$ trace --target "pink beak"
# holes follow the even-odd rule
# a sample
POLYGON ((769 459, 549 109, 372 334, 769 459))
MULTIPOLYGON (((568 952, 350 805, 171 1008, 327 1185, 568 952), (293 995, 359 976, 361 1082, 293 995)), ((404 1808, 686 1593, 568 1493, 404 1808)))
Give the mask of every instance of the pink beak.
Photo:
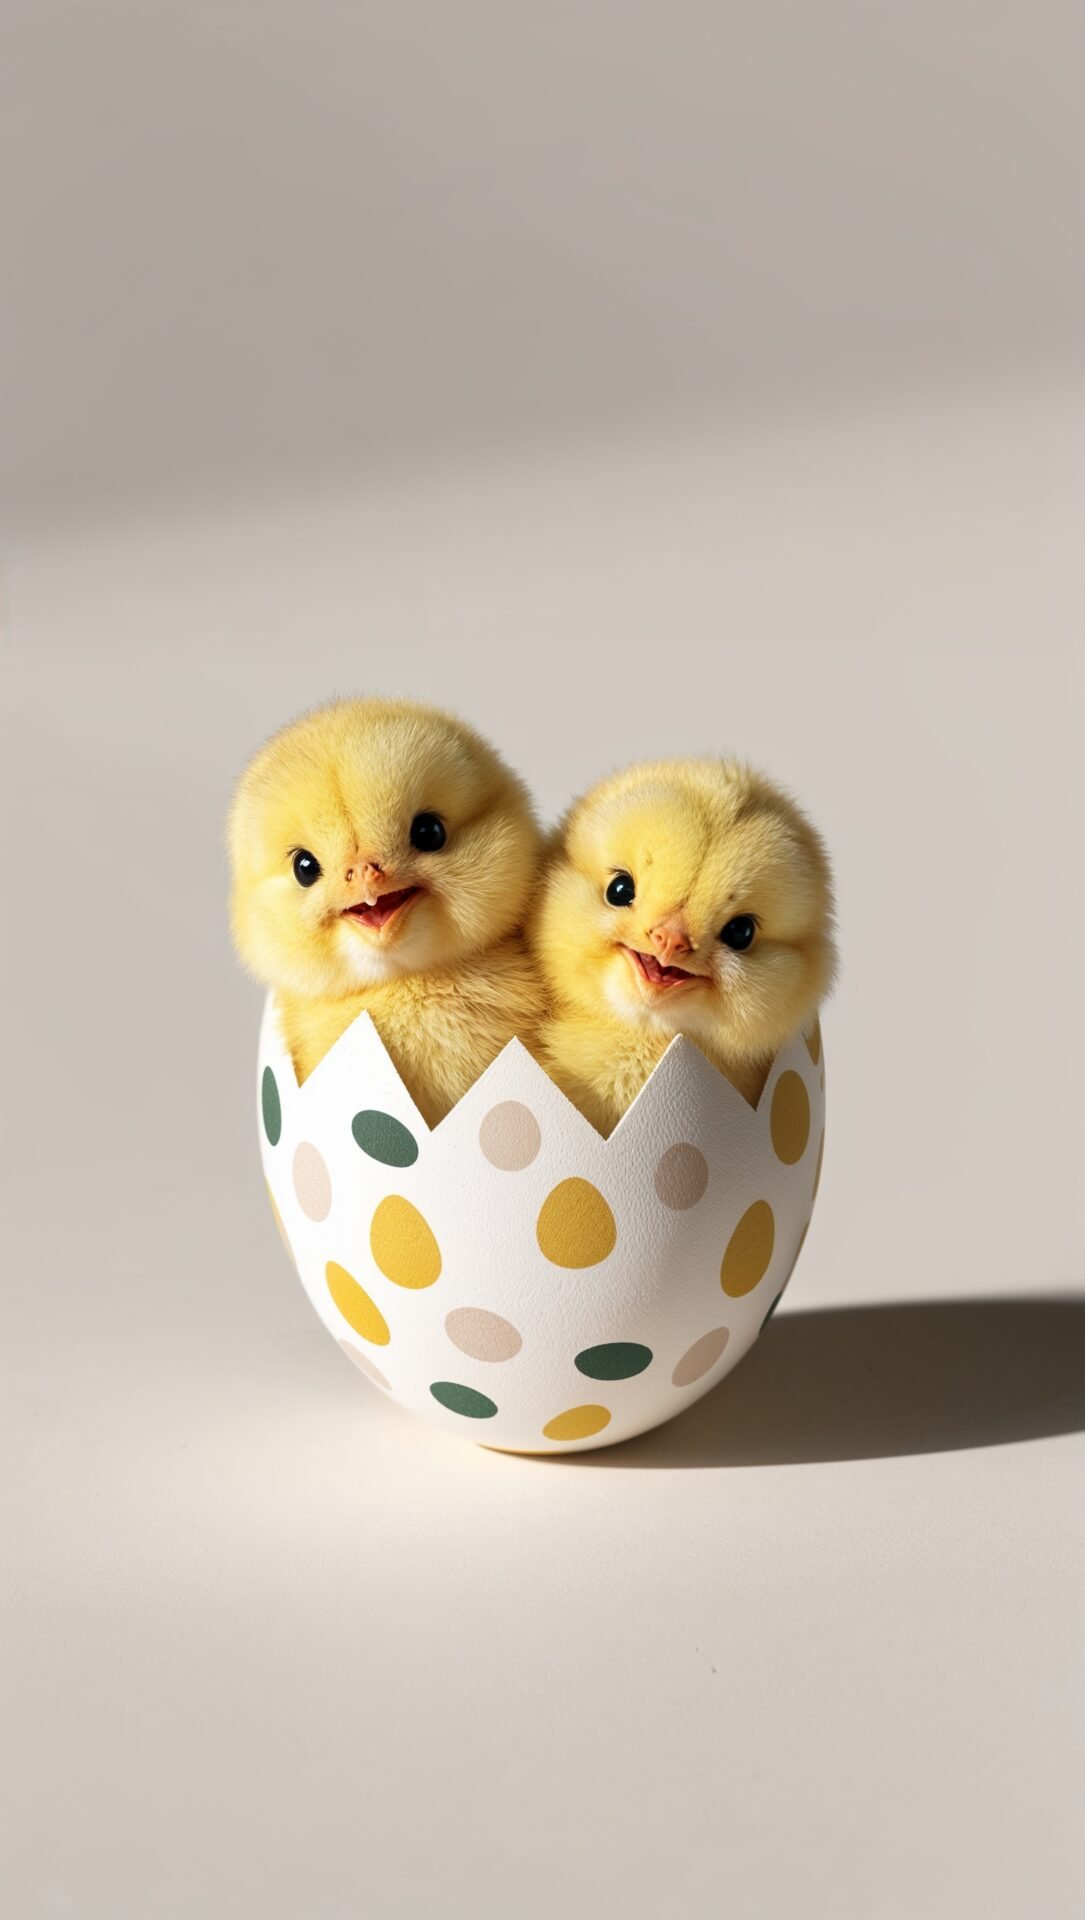
POLYGON ((649 933, 649 938, 657 955, 664 966, 671 966, 680 958, 692 952, 692 947, 685 924, 679 919, 660 921, 649 933))

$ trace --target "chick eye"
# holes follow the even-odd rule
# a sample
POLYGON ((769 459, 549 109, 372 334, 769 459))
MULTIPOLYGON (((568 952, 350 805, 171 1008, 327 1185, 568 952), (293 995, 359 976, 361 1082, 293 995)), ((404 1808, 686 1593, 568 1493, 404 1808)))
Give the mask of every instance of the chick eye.
POLYGON ((630 907, 635 899, 635 884, 631 875, 623 871, 614 875, 605 891, 605 899, 608 904, 618 907, 630 907))
POLYGON ((414 817, 410 830, 410 842, 416 850, 426 852, 436 852, 445 846, 447 837, 443 822, 435 813, 423 812, 414 817))
POLYGON ((294 876, 300 886, 310 888, 321 876, 322 869, 316 857, 310 852, 304 849, 299 849, 294 852, 292 863, 294 876))
POLYGON ((758 924, 752 915, 740 915, 731 919, 723 928, 719 937, 724 945, 735 951, 745 951, 750 947, 754 939, 758 924))

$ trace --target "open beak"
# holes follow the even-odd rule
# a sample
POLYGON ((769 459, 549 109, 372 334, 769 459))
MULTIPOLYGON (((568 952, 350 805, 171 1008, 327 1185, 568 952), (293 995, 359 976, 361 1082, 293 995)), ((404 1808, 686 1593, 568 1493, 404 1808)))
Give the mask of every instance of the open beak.
POLYGON ((394 923, 398 922, 413 902, 427 890, 420 886, 409 886, 401 889, 388 890, 378 894, 374 899, 353 903, 342 910, 342 917, 371 932, 381 934, 394 923))
POLYGON ((674 989, 704 979, 703 975, 683 967, 679 961, 693 953, 693 945, 682 913, 676 912, 652 926, 647 935, 653 951, 646 952, 628 945, 622 948, 640 983, 654 992, 674 989))
POLYGON ((679 912, 658 921, 649 931, 648 937, 655 956, 663 968, 680 968, 683 958, 693 952, 693 946, 685 920, 679 912))
POLYGON ((653 990, 667 990, 701 980, 704 976, 689 971, 677 966, 663 964, 656 956, 625 945, 622 949, 639 980, 653 990))

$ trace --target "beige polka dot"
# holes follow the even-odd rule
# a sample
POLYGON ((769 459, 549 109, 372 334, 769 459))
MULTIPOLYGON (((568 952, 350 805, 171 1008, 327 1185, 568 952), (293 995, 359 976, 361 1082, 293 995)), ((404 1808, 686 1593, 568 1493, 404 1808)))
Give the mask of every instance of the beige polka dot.
POLYGON ((536 1157, 541 1145, 541 1130, 535 1117, 527 1106, 517 1101, 506 1101, 495 1106, 485 1115, 479 1130, 480 1147, 487 1160, 498 1169, 511 1172, 524 1170, 536 1157))
POLYGON ((808 1143, 810 1127, 810 1105, 805 1083, 799 1074, 791 1069, 781 1074, 773 1093, 770 1123, 773 1146, 779 1159, 787 1165, 795 1164, 802 1157, 808 1143))
POLYGON ((497 1314, 480 1308, 460 1308, 448 1313, 445 1322, 445 1330, 450 1340, 460 1351, 480 1361, 499 1362, 513 1358, 522 1348, 521 1334, 508 1320, 497 1314))
POLYGON ((775 1222, 771 1207, 762 1199, 751 1205, 742 1216, 732 1234, 721 1265, 721 1286, 728 1297, 741 1297, 753 1290, 765 1275, 771 1262, 775 1238, 775 1222))
POLYGON ((332 1197, 330 1174, 323 1158, 316 1147, 310 1142, 302 1142, 295 1151, 292 1168, 293 1182, 298 1201, 305 1214, 314 1221, 324 1221, 330 1212, 332 1197))
POLYGON ((812 1201, 816 1198, 820 1182, 823 1161, 825 1141, 825 1132, 823 1128, 819 1146, 812 1193, 812 1201))
POLYGON ((678 1362, 672 1374, 672 1381, 675 1386, 682 1387, 690 1385, 704 1377, 715 1365, 724 1352, 729 1339, 729 1329, 725 1327, 716 1327, 700 1337, 687 1351, 678 1362))
POLYGON ((339 1344, 363 1375, 384 1391, 391 1392, 389 1382, 368 1357, 347 1340, 340 1340, 339 1344))
POLYGON ((611 1421, 611 1414, 606 1408, 595 1404, 587 1404, 572 1408, 550 1420, 542 1429, 544 1437, 553 1441, 565 1442, 590 1437, 604 1429, 611 1421))
POLYGON ((616 1244, 617 1227, 609 1205, 595 1186, 583 1178, 568 1178, 557 1185, 547 1197, 537 1218, 537 1238, 541 1251, 554 1265, 576 1269, 592 1266, 607 1258, 616 1244))
POLYGON ((657 1164, 654 1175, 654 1183, 657 1194, 663 1204, 672 1210, 685 1210, 697 1204, 706 1192, 709 1173, 707 1161, 698 1148, 689 1143, 679 1142, 667 1149, 657 1164))
POLYGON ((813 1063, 817 1065, 820 1059, 822 1043, 820 1025, 819 1021, 815 1020, 814 1026, 809 1034, 804 1035, 806 1045, 813 1063))

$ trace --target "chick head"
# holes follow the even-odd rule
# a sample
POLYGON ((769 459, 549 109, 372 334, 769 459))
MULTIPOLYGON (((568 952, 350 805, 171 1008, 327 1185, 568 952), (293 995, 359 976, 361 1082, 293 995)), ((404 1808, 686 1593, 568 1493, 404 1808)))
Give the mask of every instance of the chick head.
POLYGON ((243 962, 260 981, 305 995, 339 997, 406 974, 449 969, 492 945, 518 926, 535 883, 540 838, 526 788, 492 748, 468 726, 436 710, 397 700, 349 698, 312 711, 274 736, 259 750, 238 784, 229 820, 234 940, 243 962))
POLYGON ((830 985, 835 965, 830 867, 820 838, 793 801, 752 770, 729 761, 673 760, 635 767, 604 780, 572 807, 548 874, 535 928, 540 962, 554 998, 587 1013, 602 1012, 671 1035, 681 1033, 737 1061, 769 1057, 809 1020, 830 985))

